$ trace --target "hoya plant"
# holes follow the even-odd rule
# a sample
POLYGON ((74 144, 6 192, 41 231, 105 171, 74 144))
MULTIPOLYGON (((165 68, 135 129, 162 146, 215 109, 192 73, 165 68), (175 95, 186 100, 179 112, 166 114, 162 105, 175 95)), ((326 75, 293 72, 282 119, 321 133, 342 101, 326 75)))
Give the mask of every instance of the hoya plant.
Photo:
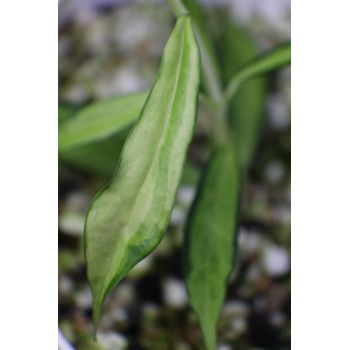
MULTIPOLYGON (((169 0, 173 13, 177 17, 175 26, 165 45, 157 77, 151 90, 121 96, 96 102, 78 111, 70 105, 60 105, 59 138, 59 154, 64 160, 75 155, 71 151, 79 146, 106 139, 118 133, 125 133, 127 140, 107 143, 100 152, 118 155, 121 148, 118 164, 111 179, 95 196, 86 215, 84 234, 84 249, 87 267, 87 275, 93 295, 93 317, 95 338, 104 302, 107 296, 137 263, 149 255, 158 245, 165 234, 182 176, 189 146, 196 126, 198 100, 213 117, 210 138, 210 155, 187 220, 182 248, 183 273, 190 303, 198 318, 206 349, 211 350, 216 348, 217 324, 224 299, 229 276, 235 266, 237 230, 238 225, 241 187, 255 148, 261 125, 261 115, 254 112, 254 105, 260 101, 249 100, 249 91, 244 103, 253 105, 244 115, 235 114, 235 96, 246 88, 249 80, 290 63, 290 44, 286 44, 247 62, 238 62, 235 58, 235 44, 239 51, 239 42, 228 45, 223 63, 206 25, 201 7, 193 0, 169 0)), ((92 151, 89 166, 102 168, 111 164, 99 164, 92 151)), ((223 40, 236 40, 234 35, 223 40)), ((79 162, 79 155, 74 158, 79 162)))

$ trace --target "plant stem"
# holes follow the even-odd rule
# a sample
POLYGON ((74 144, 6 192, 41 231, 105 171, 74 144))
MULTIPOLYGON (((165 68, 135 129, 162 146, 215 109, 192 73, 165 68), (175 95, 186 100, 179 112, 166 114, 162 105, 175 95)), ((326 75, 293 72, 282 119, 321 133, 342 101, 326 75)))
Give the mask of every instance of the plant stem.
POLYGON ((184 5, 181 0, 168 0, 169 5, 171 6, 172 10, 174 13, 176 17, 179 17, 181 15, 188 14, 188 10, 187 9, 184 5))
POLYGON ((228 124, 228 117, 227 119, 228 111, 228 107, 226 103, 222 103, 217 110, 216 115, 215 125, 213 135, 213 143, 215 148, 223 146, 232 145, 232 141, 229 132, 230 128, 228 124))
POLYGON ((201 63, 203 75, 203 84, 205 89, 213 100, 218 101, 222 100, 223 91, 221 86, 219 69, 215 55, 215 51, 205 26, 205 20, 200 8, 195 0, 191 0, 191 1, 188 7, 180 0, 168 0, 169 5, 171 6, 172 10, 177 17, 184 14, 189 14, 191 17, 197 41, 200 49, 201 57, 201 63))

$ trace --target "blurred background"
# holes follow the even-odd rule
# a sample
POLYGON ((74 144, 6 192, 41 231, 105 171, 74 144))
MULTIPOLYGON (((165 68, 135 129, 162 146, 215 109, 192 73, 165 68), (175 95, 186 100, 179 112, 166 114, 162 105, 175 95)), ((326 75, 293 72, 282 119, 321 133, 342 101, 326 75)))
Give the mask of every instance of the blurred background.
MULTIPOLYGON (((82 240, 85 215, 93 197, 112 175, 117 163, 119 153, 129 129, 108 139, 69 151, 59 155, 58 302, 59 328, 77 350, 132 350, 177 350, 204 349, 197 319, 189 306, 181 269, 181 247, 186 216, 195 194, 198 181, 209 154, 208 136, 211 126, 206 109, 200 105, 196 132, 188 153, 188 159, 168 229, 161 243, 153 253, 137 265, 107 298, 101 318, 97 344, 92 341, 91 303, 92 299, 86 276, 82 240)), ((232 103, 231 110, 232 118, 243 114, 256 115, 262 121, 255 151, 247 150, 253 157, 244 181, 239 227, 237 264, 230 278, 226 298, 218 325, 218 350, 290 349, 290 85, 290 66, 245 84, 232 103)), ((88 103, 122 94, 149 89, 154 82, 165 43, 172 30, 175 20, 166 1, 144 0, 60 0, 59 5, 58 30, 59 124, 88 103)), ((290 40, 290 0, 206 0, 201 2, 208 14, 207 24, 214 38, 223 71, 230 75, 246 61, 283 43, 290 40)), ((223 74, 222 81, 227 81, 227 75, 223 74)))

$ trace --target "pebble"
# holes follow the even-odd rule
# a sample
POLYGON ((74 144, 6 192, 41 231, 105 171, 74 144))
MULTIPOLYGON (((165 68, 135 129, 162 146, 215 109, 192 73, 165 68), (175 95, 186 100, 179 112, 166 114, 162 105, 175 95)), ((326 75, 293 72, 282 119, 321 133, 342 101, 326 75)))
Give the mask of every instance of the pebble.
POLYGON ((232 319, 231 326, 231 330, 235 336, 238 336, 245 332, 247 329, 247 322, 245 318, 243 317, 235 317, 232 319))
POLYGON ((184 284, 182 281, 172 278, 165 278, 162 283, 163 293, 163 297, 164 301, 169 307, 174 308, 181 308, 187 305, 188 303, 188 299, 186 289, 184 284))
POLYGON ((275 326, 276 327, 281 327, 285 324, 286 320, 286 318, 283 313, 279 311, 274 311, 270 316, 270 321, 271 325, 275 326))
POLYGON ((282 130, 288 127, 290 122, 286 104, 284 98, 284 96, 280 93, 274 93, 269 96, 267 104, 268 113, 268 117, 270 125, 276 130, 282 130))
POLYGON ((190 346, 187 344, 180 342, 176 344, 175 349, 176 350, 190 350, 190 346))
POLYGON ((182 185, 184 186, 180 186, 180 187, 177 194, 177 200, 180 202, 189 206, 192 202, 193 201, 195 196, 196 190, 194 186, 190 186, 186 185, 187 186, 182 185))
POLYGON ((74 283, 72 279, 66 275, 63 275, 63 274, 59 276, 58 283, 58 290, 60 294, 64 294, 66 295, 70 293, 74 290, 74 283))
POLYGON ((250 312, 249 305, 246 303, 242 301, 238 300, 232 300, 225 303, 224 304, 222 310, 222 315, 225 316, 229 317, 240 316, 248 316, 249 312, 250 312))
POLYGON ((272 184, 278 184, 283 178, 285 174, 285 169, 282 163, 278 160, 272 160, 266 165, 265 170, 265 174, 269 183, 272 184))
POLYGON ((85 221, 85 217, 82 213, 74 211, 64 211, 59 215, 58 222, 58 226, 60 230, 64 233, 68 235, 79 237, 82 237, 83 235, 85 221))
POLYGON ((186 216, 186 214, 184 210, 178 206, 175 206, 172 211, 170 219, 170 223, 175 226, 179 226, 183 224, 185 220, 186 216))
POLYGON ((270 210, 271 219, 277 223, 284 225, 289 225, 291 221, 291 214, 290 207, 289 207, 285 205, 275 205, 277 206, 272 206, 270 210))
POLYGON ((82 309, 87 309, 91 308, 92 302, 92 294, 89 286, 86 286, 81 290, 76 293, 74 297, 75 297, 75 302, 78 307, 82 309))
POLYGON ((239 228, 238 242, 240 255, 242 253, 248 254, 246 255, 251 255, 259 251, 261 247, 263 241, 262 236, 252 231, 249 231, 243 228, 239 228))
POLYGON ((220 344, 217 346, 217 350, 233 350, 235 349, 228 344, 220 344))
POLYGON ((290 260, 289 255, 285 249, 274 244, 268 243, 263 251, 262 258, 262 264, 263 268, 270 276, 277 277, 285 274, 290 271, 290 260))
POLYGON ((120 323, 126 323, 128 320, 128 315, 125 309, 121 307, 113 306, 110 310, 105 312, 101 317, 101 323, 105 328, 110 329, 115 322, 120 323))
POLYGON ((81 191, 76 191, 69 194, 66 199, 64 208, 60 214, 58 220, 58 224, 61 231, 69 235, 76 236, 82 236, 83 234, 85 220, 85 216, 88 208, 90 199, 87 194, 81 191))
POLYGON ((256 283, 260 278, 262 273, 261 268, 262 267, 257 264, 254 264, 250 265, 246 273, 246 281, 250 283, 256 283))
POLYGON ((112 295, 113 295, 113 300, 117 300, 119 305, 124 305, 124 306, 135 301, 135 288, 133 284, 126 280, 123 280, 119 285, 118 283, 118 288, 115 288, 112 295))
POLYGON ((153 303, 147 302, 143 304, 142 309, 143 315, 148 318, 155 318, 160 314, 161 310, 161 308, 157 305, 153 303))
POLYGON ((100 345, 107 350, 124 350, 128 347, 128 342, 126 338, 120 334, 112 331, 108 332, 98 332, 98 345, 100 345))

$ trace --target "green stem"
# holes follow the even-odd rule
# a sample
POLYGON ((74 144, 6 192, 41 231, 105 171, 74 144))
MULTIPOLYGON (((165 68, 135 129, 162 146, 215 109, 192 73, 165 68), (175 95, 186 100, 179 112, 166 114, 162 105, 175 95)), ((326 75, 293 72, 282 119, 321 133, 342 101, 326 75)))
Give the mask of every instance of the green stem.
POLYGON ((187 14, 189 13, 187 9, 184 5, 181 0, 168 0, 169 5, 171 6, 172 10, 174 13, 176 17, 179 17, 181 15, 187 14))
POLYGON ((184 14, 189 14, 191 17, 197 41, 200 49, 201 57, 201 63, 203 75, 203 84, 205 89, 213 100, 218 101, 222 100, 223 91, 221 86, 219 69, 215 55, 215 50, 205 26, 205 18, 199 5, 193 0, 188 1, 188 3, 181 0, 168 0, 169 5, 171 6, 172 10, 177 17, 184 14))

